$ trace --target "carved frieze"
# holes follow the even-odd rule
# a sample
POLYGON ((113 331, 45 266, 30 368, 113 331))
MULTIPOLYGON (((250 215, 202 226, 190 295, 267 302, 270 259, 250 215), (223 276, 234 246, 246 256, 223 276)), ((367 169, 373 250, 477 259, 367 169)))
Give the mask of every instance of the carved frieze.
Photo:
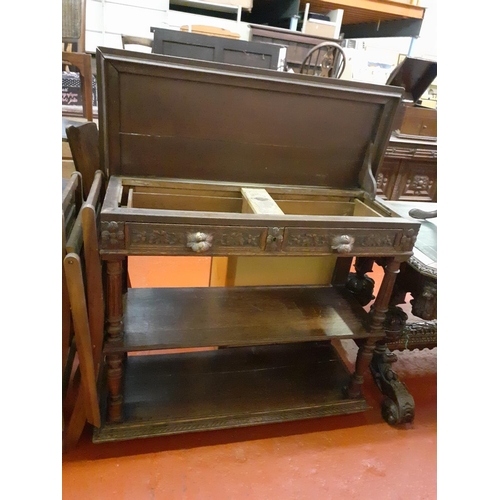
POLYGON ((165 230, 149 227, 141 229, 134 227, 132 227, 130 231, 130 239, 131 243, 136 244, 159 245, 181 245, 185 243, 186 237, 185 232, 170 232, 165 230))
POLYGON ((287 234, 286 247, 292 249, 307 248, 328 249, 342 253, 341 249, 346 252, 350 253, 355 248, 361 249, 370 248, 385 248, 394 246, 395 238, 395 234, 389 234, 385 231, 378 233, 372 231, 368 232, 362 231, 354 231, 352 233, 344 233, 329 231, 316 232, 298 231, 290 229, 287 234))
POLYGON ((223 232, 220 236, 220 241, 221 245, 229 247, 249 246, 252 247, 260 247, 261 235, 261 231, 256 232, 244 232, 240 231, 230 232, 223 232))
POLYGON ((241 228, 221 227, 203 227, 195 228, 187 226, 148 224, 133 224, 128 225, 128 244, 132 246, 158 246, 175 248, 190 249, 198 253, 208 252, 222 248, 246 248, 258 250, 262 247, 262 240, 265 228, 241 228))

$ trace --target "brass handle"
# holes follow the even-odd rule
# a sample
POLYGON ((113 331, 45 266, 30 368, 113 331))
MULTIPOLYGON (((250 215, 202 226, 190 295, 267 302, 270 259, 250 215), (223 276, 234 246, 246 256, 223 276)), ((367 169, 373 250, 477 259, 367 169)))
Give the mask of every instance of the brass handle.
POLYGON ((334 237, 331 242, 331 250, 335 250, 339 253, 351 253, 355 239, 348 235, 340 235, 334 237))
POLYGON ((191 248, 194 251, 198 253, 204 252, 210 249, 212 245, 213 235, 200 232, 195 233, 189 233, 187 236, 187 247, 191 248))

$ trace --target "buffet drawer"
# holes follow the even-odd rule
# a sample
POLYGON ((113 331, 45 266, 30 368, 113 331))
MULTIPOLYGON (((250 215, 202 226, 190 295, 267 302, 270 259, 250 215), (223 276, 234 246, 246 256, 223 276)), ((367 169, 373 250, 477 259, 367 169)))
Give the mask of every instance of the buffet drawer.
POLYGON ((125 246, 131 253, 158 252, 174 255, 206 254, 213 255, 225 255, 230 254, 255 255, 265 251, 265 245, 268 227, 220 226, 190 226, 171 224, 127 223, 125 230, 125 246))
POLYGON ((416 234, 413 229, 407 230, 388 228, 379 229, 357 228, 258 227, 236 226, 194 225, 123 222, 110 222, 102 221, 101 226, 101 246, 106 251, 120 251, 125 250, 131 255, 273 255, 292 255, 323 254, 359 255, 390 254, 411 251, 416 234))
POLYGON ((383 229, 379 230, 352 228, 333 229, 315 228, 294 228, 285 229, 282 251, 288 254, 309 254, 313 253, 324 254, 331 253, 335 254, 358 255, 379 253, 384 254, 402 250, 405 251, 407 236, 403 236, 401 230, 393 230, 383 229))

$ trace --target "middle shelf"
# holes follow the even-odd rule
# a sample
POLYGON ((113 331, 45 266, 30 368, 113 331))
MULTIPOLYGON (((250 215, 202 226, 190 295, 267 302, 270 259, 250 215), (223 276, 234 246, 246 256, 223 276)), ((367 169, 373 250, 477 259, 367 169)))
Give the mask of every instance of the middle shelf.
POLYGON ((322 286, 275 286, 269 287, 147 288, 130 288, 124 299, 123 339, 106 343, 104 353, 110 353, 194 347, 259 345, 292 342, 369 337, 368 315, 344 287, 322 286))

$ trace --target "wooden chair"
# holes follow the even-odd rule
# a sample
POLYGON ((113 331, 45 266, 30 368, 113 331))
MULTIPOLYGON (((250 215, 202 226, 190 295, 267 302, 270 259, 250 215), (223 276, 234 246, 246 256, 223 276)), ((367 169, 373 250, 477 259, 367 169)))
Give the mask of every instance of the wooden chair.
POLYGON ((94 179, 95 173, 100 168, 99 149, 99 134, 97 126, 94 122, 66 126, 66 136, 71 152, 72 157, 76 171, 82 175, 82 187, 84 199, 87 199, 94 179))
POLYGON ((65 238, 65 220, 63 211, 63 309, 63 332, 63 406, 66 411, 63 414, 63 450, 66 451, 76 445, 87 422, 96 427, 101 426, 98 392, 100 374, 102 366, 102 349, 104 337, 104 296, 101 261, 99 256, 96 217, 100 210, 104 189, 104 177, 101 171, 97 171, 86 201, 81 208, 69 236, 65 238), (69 304, 72 328, 68 336, 66 313, 69 304))
POLYGON ((85 52, 85 16, 86 0, 62 0, 62 33, 63 51, 78 52, 85 52))
POLYGON ((62 54, 62 64, 76 68, 79 73, 82 92, 83 116, 89 121, 93 121, 92 92, 92 78, 91 55, 85 53, 85 0, 62 0, 62 41, 63 45, 62 54))
POLYGON ((346 63, 346 56, 341 46, 334 42, 323 42, 310 49, 306 55, 300 67, 300 73, 317 76, 335 78, 340 78, 345 69, 346 63))
POLYGON ((149 50, 144 50, 144 52, 151 52, 153 45, 153 39, 142 37, 125 35, 121 35, 122 44, 122 48, 128 50, 128 47, 132 45, 135 46, 139 46, 149 48, 149 50))

